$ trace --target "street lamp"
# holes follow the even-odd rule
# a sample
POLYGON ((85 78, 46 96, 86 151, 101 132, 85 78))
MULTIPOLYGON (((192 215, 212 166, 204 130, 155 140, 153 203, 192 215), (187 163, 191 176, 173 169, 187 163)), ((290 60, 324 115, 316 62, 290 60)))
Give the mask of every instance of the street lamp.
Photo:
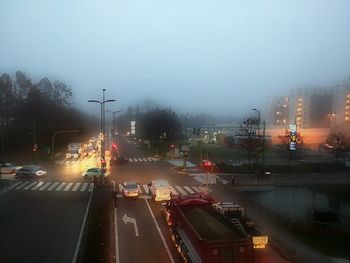
POLYGON ((113 140, 115 143, 115 137, 116 121, 116 114, 123 111, 124 110, 110 111, 112 110, 107 110, 105 111, 109 112, 113 114, 113 130, 114 128, 113 136, 113 140))
POLYGON ((101 151, 101 170, 103 174, 103 165, 105 162, 105 138, 104 140, 105 134, 105 106, 104 104, 109 102, 113 102, 117 101, 113 99, 107 100, 105 100, 105 93, 106 89, 103 89, 103 97, 102 101, 96 100, 88 100, 88 102, 99 103, 101 106, 101 128, 100 128, 102 136, 101 143, 101 147, 100 145, 101 151))

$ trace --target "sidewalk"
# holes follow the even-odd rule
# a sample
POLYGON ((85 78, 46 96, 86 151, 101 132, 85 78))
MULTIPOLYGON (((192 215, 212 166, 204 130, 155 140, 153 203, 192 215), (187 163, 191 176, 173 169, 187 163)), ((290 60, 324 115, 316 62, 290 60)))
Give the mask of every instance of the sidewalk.
POLYGON ((263 207, 243 193, 237 191, 230 185, 225 186, 220 184, 210 187, 215 191, 214 198, 225 201, 234 201, 246 208, 247 214, 257 225, 263 232, 268 234, 271 241, 271 246, 285 258, 292 262, 303 263, 334 263, 334 261, 314 250, 295 238, 292 234, 285 229, 283 222, 279 217, 274 215, 271 211, 263 207), (228 187, 232 190, 228 194, 227 187, 228 187))

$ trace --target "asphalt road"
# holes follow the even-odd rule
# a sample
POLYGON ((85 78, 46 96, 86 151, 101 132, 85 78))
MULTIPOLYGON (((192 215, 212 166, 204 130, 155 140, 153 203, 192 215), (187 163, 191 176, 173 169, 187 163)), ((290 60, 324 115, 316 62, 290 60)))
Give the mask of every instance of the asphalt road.
MULTIPOLYGON (((116 190, 119 190, 119 185, 125 181, 132 180, 140 184, 141 193, 141 198, 128 200, 124 198, 118 198, 116 211, 117 217, 116 232, 116 249, 118 262, 182 262, 182 260, 177 252, 168 232, 168 228, 164 219, 160 212, 160 206, 161 202, 155 202, 148 198, 146 190, 147 184, 153 179, 163 179, 167 180, 175 191, 180 194, 188 194, 206 190, 200 187, 201 184, 192 178, 186 175, 177 174, 170 169, 171 165, 166 161, 143 161, 151 156, 146 156, 139 152, 136 146, 128 142, 122 137, 118 137, 118 146, 121 155, 128 158, 134 159, 134 157, 143 159, 142 161, 130 162, 127 164, 111 168, 111 178, 115 183, 116 190), (135 231, 134 223, 122 221, 125 216, 136 220, 137 231, 135 231)), ((255 251, 255 263, 263 263, 267 262, 272 263, 287 262, 275 251, 270 246, 265 249, 255 251)), ((219 195, 224 198, 230 198, 229 194, 219 195)), ((233 201, 228 199, 217 201, 233 201)))
POLYGON ((15 180, 8 175, 8 180, 2 180, 0 194, 0 262, 10 263, 23 262, 61 262, 72 262, 77 253, 77 249, 81 228, 93 188, 93 183, 83 181, 81 174, 82 168, 78 165, 69 165, 65 166, 55 165, 48 165, 44 167, 48 172, 46 178, 26 180, 15 180))

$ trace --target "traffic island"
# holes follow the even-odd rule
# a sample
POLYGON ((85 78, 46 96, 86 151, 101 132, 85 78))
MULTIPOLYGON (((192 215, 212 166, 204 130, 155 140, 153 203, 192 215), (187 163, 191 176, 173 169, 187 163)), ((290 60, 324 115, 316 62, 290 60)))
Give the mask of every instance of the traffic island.
POLYGON ((113 253, 111 236, 112 228, 112 221, 111 217, 112 211, 112 204, 111 199, 112 193, 112 189, 111 185, 96 186, 94 190, 87 222, 85 228, 83 242, 79 254, 77 262, 111 262, 115 261, 113 253))

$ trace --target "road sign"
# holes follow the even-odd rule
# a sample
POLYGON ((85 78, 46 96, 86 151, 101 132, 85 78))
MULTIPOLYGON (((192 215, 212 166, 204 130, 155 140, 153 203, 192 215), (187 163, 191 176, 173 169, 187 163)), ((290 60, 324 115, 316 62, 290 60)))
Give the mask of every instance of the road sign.
POLYGON ((295 124, 290 124, 290 142, 289 149, 292 151, 296 151, 297 147, 297 125, 295 124))
POLYGON ((187 145, 182 145, 181 147, 181 151, 184 152, 189 152, 190 151, 190 147, 187 145))

